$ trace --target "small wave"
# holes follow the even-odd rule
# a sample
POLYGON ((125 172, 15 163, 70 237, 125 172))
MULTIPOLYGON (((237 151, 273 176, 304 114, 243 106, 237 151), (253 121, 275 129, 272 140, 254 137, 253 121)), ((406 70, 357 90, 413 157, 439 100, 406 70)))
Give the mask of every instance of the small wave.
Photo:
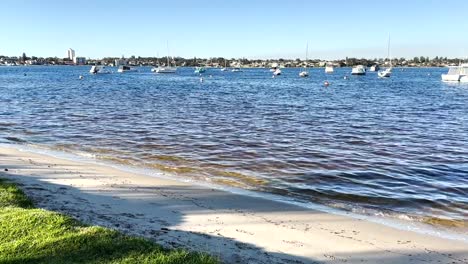
POLYGON ((156 163, 153 163, 149 164, 144 164, 147 166, 161 171, 173 173, 182 174, 191 174, 195 173, 199 171, 199 169, 197 168, 182 166, 170 166, 156 163))
POLYGON ((233 178, 246 184, 252 185, 255 186, 263 185, 267 183, 267 181, 263 179, 250 176, 241 173, 229 171, 215 171, 215 175, 216 174, 225 178, 233 178))
POLYGON ((247 188, 249 187, 240 182, 230 179, 220 178, 216 178, 218 179, 212 179, 211 182, 225 186, 227 186, 239 188, 247 188))
POLYGON ((451 219, 436 217, 424 217, 421 221, 424 223, 436 226, 440 226, 454 228, 468 228, 468 220, 456 219, 451 219))
POLYGON ((11 127, 17 125, 16 123, 10 122, 0 122, 0 127, 11 127))
POLYGON ((27 143, 27 141, 23 139, 15 137, 5 137, 6 140, 18 143, 27 143))
POLYGON ((177 156, 171 155, 146 155, 144 156, 145 160, 156 160, 160 161, 177 162, 181 162, 186 161, 182 158, 177 156))

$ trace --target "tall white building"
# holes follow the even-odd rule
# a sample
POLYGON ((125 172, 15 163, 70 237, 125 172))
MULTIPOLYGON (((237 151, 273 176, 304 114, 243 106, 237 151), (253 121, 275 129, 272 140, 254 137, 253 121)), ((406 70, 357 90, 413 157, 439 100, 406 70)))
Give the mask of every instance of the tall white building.
POLYGON ((69 60, 74 61, 75 61, 75 51, 73 49, 69 48, 67 52, 68 58, 69 60))

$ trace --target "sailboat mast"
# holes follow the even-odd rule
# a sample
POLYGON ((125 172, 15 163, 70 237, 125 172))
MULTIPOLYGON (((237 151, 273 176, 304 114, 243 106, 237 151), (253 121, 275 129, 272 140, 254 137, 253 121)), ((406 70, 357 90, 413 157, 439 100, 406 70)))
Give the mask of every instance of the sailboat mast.
POLYGON ((388 40, 388 45, 387 49, 388 48, 387 52, 387 56, 389 60, 390 66, 391 68, 392 66, 392 61, 390 55, 390 35, 389 33, 388 40))
POLYGON ((167 40, 166 45, 167 43, 167 67, 170 67, 169 52, 169 45, 167 40))

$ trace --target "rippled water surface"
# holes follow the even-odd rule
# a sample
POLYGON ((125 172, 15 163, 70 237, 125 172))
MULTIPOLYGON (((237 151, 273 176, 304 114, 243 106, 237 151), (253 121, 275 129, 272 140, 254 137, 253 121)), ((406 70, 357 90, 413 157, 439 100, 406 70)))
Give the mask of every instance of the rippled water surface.
POLYGON ((282 76, 273 79, 266 69, 248 69, 240 73, 222 72, 217 69, 209 69, 202 84, 192 69, 181 69, 177 75, 158 75, 150 73, 149 68, 140 68, 140 72, 124 74, 88 75, 88 67, 39 67, 0 67, 0 135, 2 142, 39 145, 61 150, 91 154, 100 159, 161 170, 175 175, 287 196, 306 202, 311 201, 356 211, 408 215, 425 219, 445 218, 466 221, 468 217, 468 85, 445 84, 440 81, 440 75, 446 69, 396 69, 391 79, 378 79, 375 73, 343 79, 351 70, 346 68, 337 69, 333 75, 325 75, 322 69, 312 69, 310 79, 297 78, 300 69, 284 69, 282 76), (326 79, 332 84, 327 89, 322 85, 326 79))

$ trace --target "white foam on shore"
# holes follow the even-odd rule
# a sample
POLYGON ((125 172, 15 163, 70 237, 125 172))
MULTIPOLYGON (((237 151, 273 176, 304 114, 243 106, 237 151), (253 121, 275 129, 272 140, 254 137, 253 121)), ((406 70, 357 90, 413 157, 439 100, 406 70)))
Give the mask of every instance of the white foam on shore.
POLYGON ((264 199, 327 213, 359 219, 381 224, 405 231, 411 231, 432 236, 461 241, 468 243, 468 236, 455 231, 443 230, 439 228, 413 220, 409 217, 402 217, 402 214, 397 218, 390 217, 384 214, 374 215, 368 215, 342 210, 324 205, 311 202, 299 201, 299 200, 274 194, 242 189, 234 187, 219 185, 205 181, 201 181, 172 174, 154 169, 119 164, 108 161, 97 159, 95 154, 83 152, 68 152, 55 150, 39 145, 0 143, 0 147, 12 148, 22 152, 26 152, 43 155, 75 162, 85 163, 110 167, 121 171, 163 179, 187 183, 202 187, 225 191, 234 194, 251 197, 264 199))

